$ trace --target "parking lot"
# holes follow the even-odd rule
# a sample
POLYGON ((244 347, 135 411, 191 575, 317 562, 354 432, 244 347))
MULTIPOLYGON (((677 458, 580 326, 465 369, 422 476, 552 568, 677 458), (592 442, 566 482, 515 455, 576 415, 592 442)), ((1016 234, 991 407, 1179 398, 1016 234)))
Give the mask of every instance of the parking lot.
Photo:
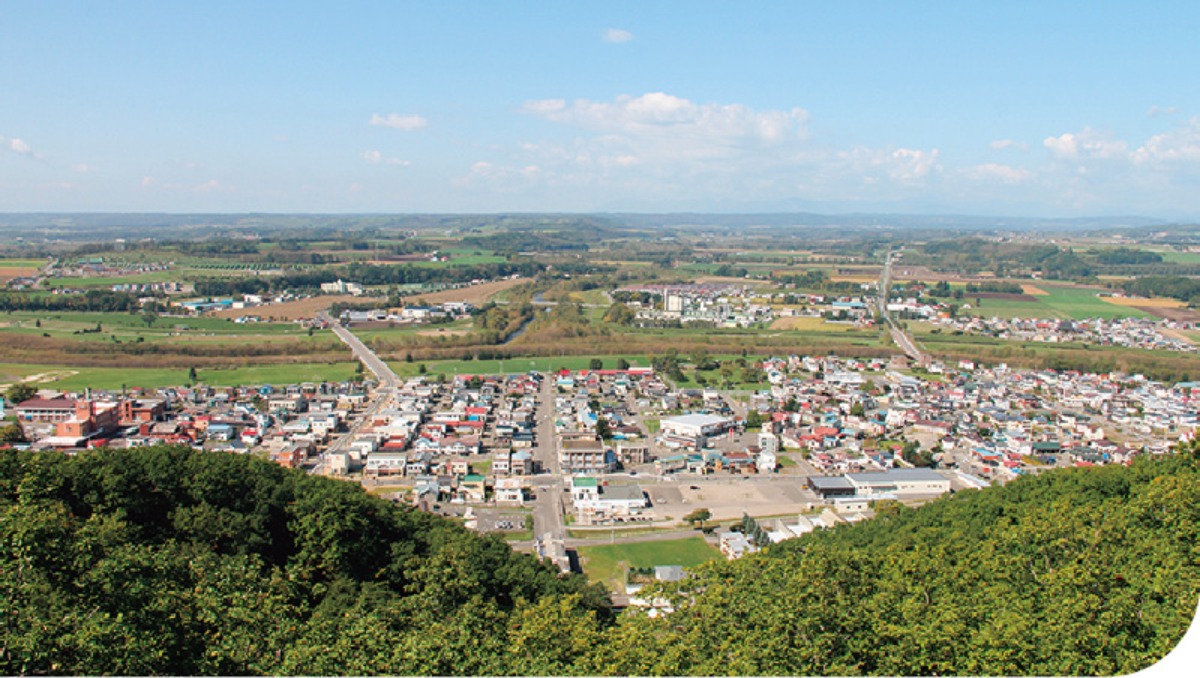
POLYGON ((524 511, 508 508, 482 508, 477 506, 472 509, 477 522, 476 529, 481 532, 506 532, 519 531, 525 529, 525 517, 530 514, 528 510, 524 511))

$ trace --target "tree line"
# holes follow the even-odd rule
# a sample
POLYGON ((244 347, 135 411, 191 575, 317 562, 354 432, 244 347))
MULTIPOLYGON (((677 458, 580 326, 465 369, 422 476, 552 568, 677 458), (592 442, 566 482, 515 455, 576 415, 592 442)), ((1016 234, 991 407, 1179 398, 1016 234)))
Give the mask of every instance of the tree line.
POLYGON ((4 639, 0 668, 6 673, 169 675, 518 674, 547 671, 562 648, 556 635, 582 623, 593 630, 612 621, 605 592, 578 576, 559 576, 557 569, 514 551, 501 539, 480 537, 451 522, 367 495, 360 487, 286 470, 257 458, 168 447, 85 452, 75 456, 0 451, 0 545, 0 618, 4 639))
POLYGON ((116 312, 134 312, 142 308, 137 294, 104 290, 88 290, 82 294, 31 294, 15 292, 0 293, 0 311, 49 311, 116 312))

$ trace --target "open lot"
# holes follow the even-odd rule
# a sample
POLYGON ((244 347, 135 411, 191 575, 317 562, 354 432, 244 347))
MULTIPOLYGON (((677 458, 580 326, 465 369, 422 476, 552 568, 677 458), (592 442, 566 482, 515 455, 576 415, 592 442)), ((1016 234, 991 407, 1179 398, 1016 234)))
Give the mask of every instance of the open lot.
POLYGON ((794 317, 782 317, 778 318, 771 323, 770 329, 775 330, 800 331, 829 330, 841 328, 844 329, 845 325, 839 326, 828 323, 821 317, 796 316, 794 317))
POLYGON ((708 508, 715 521, 738 519, 745 513, 755 516, 772 516, 798 514, 809 509, 818 499, 812 492, 804 488, 805 476, 788 475, 784 476, 729 476, 720 478, 690 479, 685 476, 678 476, 673 481, 643 486, 653 502, 652 513, 656 521, 679 520, 685 515, 698 508, 708 508))

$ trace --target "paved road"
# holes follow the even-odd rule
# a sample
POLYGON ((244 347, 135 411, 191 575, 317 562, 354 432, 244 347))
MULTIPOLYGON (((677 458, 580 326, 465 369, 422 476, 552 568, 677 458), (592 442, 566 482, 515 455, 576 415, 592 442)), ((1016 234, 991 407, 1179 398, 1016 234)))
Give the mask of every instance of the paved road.
POLYGON ((400 379, 385 362, 350 331, 323 313, 318 316, 331 324, 332 329, 336 336, 351 349, 355 356, 376 378, 382 389, 393 389, 400 385, 400 379))
POLYGON ((878 308, 889 328, 893 340, 904 353, 914 360, 919 362, 924 358, 921 352, 917 347, 911 337, 895 323, 886 308, 892 273, 892 266, 897 256, 897 252, 890 252, 887 256, 881 275, 879 286, 878 308))
POLYGON ((314 474, 323 473, 326 465, 326 455, 340 451, 349 445, 361 430, 380 410, 392 405, 395 392, 401 381, 391 368, 351 332, 324 313, 317 316, 330 323, 333 331, 338 338, 350 348, 355 356, 375 377, 379 385, 371 395, 370 402, 358 421, 353 424, 347 433, 343 434, 334 441, 320 457, 316 465, 310 472, 314 474))
POLYGON ((535 498, 532 505, 535 537, 540 538, 553 554, 565 549, 566 528, 563 515, 564 483, 559 462, 554 425, 555 401, 555 388, 553 379, 548 375, 544 379, 539 393, 536 420, 536 444, 532 454, 547 473, 534 477, 535 498))

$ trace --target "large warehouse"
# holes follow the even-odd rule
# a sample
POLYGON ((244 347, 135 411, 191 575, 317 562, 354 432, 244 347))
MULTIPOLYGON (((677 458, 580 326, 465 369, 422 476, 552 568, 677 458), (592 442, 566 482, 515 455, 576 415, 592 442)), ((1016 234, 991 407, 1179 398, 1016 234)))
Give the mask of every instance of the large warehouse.
POLYGON ((901 469, 890 469, 882 472, 846 474, 846 478, 855 488, 855 495, 861 497, 868 497, 889 494, 899 498, 918 496, 929 496, 942 494, 950 491, 950 480, 929 468, 903 468, 901 469))
POLYGON ((690 414, 679 416, 663 418, 661 422, 661 430, 664 434, 690 438, 702 436, 707 437, 715 436, 728 431, 734 426, 734 421, 730 418, 706 414, 690 414))

